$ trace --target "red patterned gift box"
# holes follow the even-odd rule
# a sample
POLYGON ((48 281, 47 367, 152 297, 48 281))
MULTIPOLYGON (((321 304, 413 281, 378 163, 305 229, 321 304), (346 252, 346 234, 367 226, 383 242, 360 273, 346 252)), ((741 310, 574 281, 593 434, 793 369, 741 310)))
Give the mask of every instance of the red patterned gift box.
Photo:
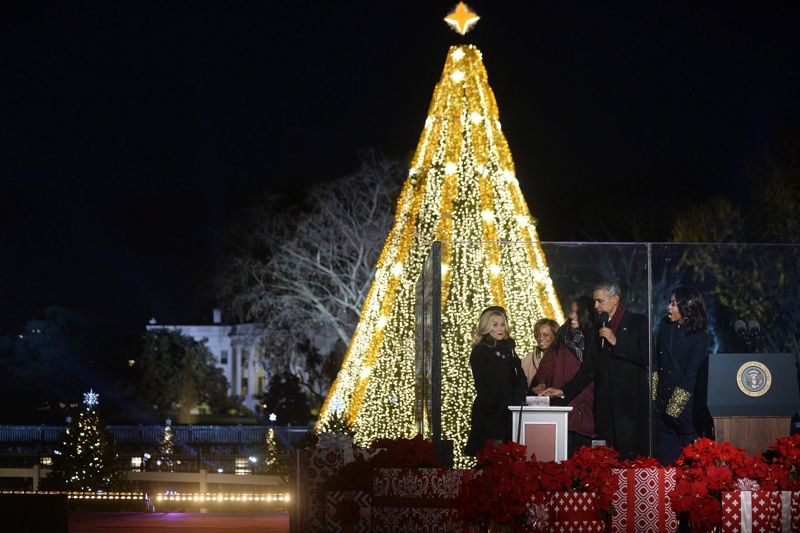
POLYGON ((629 532, 634 533, 674 533, 677 529, 677 519, 668 497, 669 492, 675 488, 677 470, 673 467, 641 467, 639 468, 616 468, 611 471, 618 477, 619 485, 612 499, 616 512, 611 521, 611 533, 629 532))
POLYGON ((459 488, 465 475, 469 474, 469 470, 434 468, 404 469, 394 468, 376 469, 373 475, 373 498, 372 529, 373 533, 403 533, 418 532, 459 533, 470 531, 470 526, 459 519, 457 509, 459 488))
POLYGON ((326 528, 326 496, 322 488, 324 482, 341 468, 345 462, 346 454, 348 459, 365 452, 359 449, 351 450, 317 448, 294 450, 289 456, 289 481, 292 500, 290 508, 290 531, 298 533, 324 533, 326 528))
POLYGON ((327 491, 326 496, 326 506, 327 512, 326 533, 368 533, 372 532, 371 521, 371 505, 372 497, 371 493, 363 491, 327 491))
POLYGON ((534 494, 534 503, 545 507, 548 512, 548 523, 544 531, 551 533, 598 532, 605 532, 605 522, 600 513, 596 495, 590 492, 540 492, 534 494))
POLYGON ((721 533, 744 532, 774 533, 785 532, 800 533, 800 492, 778 491, 762 491, 726 491, 722 493, 722 514, 721 533))

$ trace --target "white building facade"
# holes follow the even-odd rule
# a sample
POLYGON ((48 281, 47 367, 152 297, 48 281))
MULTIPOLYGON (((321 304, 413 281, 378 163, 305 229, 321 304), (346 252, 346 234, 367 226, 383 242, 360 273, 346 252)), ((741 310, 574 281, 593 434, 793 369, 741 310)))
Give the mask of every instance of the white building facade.
POLYGON ((229 395, 240 397, 242 405, 256 413, 260 412, 260 401, 256 398, 264 392, 269 378, 265 365, 264 351, 259 340, 258 327, 253 324, 221 325, 220 311, 214 310, 214 325, 162 325, 152 322, 147 326, 147 330, 160 329, 176 330, 200 342, 204 342, 214 357, 216 366, 222 370, 229 384, 229 395))

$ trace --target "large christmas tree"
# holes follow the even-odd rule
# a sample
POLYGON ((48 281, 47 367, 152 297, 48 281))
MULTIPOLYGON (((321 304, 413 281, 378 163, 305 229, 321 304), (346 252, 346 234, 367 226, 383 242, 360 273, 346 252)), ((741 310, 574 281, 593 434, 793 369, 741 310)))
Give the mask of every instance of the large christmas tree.
POLYGON ((475 393, 468 362, 474 328, 481 310, 489 305, 503 305, 509 312, 512 330, 521 355, 534 348, 533 325, 538 318, 551 317, 562 323, 563 316, 538 239, 534 222, 518 184, 510 151, 501 129, 497 106, 479 50, 469 44, 450 48, 399 202, 394 225, 379 260, 373 285, 364 305, 361 317, 341 370, 322 409, 318 429, 325 429, 333 414, 348 415, 356 432, 356 443, 365 444, 376 438, 415 435, 415 285, 434 241, 449 241, 442 246, 442 438, 454 440, 457 463, 469 429, 469 409, 475 393))

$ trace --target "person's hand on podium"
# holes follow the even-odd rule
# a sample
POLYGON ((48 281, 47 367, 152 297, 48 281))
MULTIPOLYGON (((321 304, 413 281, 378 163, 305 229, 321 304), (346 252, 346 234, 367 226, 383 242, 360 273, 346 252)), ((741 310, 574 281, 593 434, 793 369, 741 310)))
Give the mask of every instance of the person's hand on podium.
POLYGON ((551 387, 548 387, 538 394, 542 396, 557 397, 563 397, 564 395, 563 390, 551 387))
POLYGON ((533 387, 532 391, 535 395, 539 396, 543 396, 543 392, 547 389, 547 385, 543 384, 545 383, 541 383, 533 387))

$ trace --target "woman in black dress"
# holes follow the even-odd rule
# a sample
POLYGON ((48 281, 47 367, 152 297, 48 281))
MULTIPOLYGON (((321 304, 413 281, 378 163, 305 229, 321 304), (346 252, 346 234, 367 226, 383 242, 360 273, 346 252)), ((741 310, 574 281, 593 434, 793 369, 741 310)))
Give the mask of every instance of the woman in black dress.
POLYGON ((483 449, 487 441, 491 441, 495 444, 509 440, 511 416, 508 405, 521 405, 524 397, 527 381, 515 349, 515 341, 510 336, 507 315, 504 309, 498 306, 491 306, 482 312, 476 329, 470 361, 476 392, 476 397, 472 407, 471 430, 464 452, 465 456, 474 456, 483 449))

